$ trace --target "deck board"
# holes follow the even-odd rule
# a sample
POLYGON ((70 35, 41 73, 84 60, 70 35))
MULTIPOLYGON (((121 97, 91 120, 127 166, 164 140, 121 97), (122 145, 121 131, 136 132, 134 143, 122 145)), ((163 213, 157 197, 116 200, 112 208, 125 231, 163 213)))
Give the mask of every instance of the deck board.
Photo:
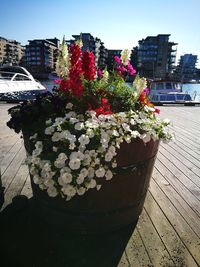
MULTIPOLYGON (((153 172, 148 194, 145 202, 145 206, 141 215, 137 226, 127 245, 118 267, 151 267, 171 267, 175 266, 180 267, 194 267, 200 265, 200 107, 179 107, 172 106, 168 107, 161 107, 161 117, 170 119, 173 123, 171 130, 175 132, 175 140, 168 144, 161 144, 153 172)), ((32 193, 27 167, 24 162, 25 158, 25 152, 22 139, 5 125, 9 117, 6 110, 12 105, 8 104, 0 104, 0 165, 2 176, 2 181, 5 188, 5 199, 4 208, 11 202, 13 197, 20 194, 23 194, 30 198, 32 193)))

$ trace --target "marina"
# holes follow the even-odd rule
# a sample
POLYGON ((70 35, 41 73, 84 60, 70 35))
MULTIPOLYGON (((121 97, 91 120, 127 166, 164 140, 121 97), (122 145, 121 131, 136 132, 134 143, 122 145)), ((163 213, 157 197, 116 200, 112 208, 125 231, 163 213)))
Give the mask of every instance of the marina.
MULTIPOLYGON (((172 122, 171 131, 175 132, 175 139, 168 144, 161 143, 152 176, 143 211, 136 228, 129 240, 119 263, 117 267, 135 267, 139 266, 168 267, 172 266, 183 267, 196 267, 200 265, 200 175, 200 107, 166 106, 160 107, 161 112, 160 116, 164 118, 169 118, 172 122)), ((18 195, 25 195, 28 199, 32 197, 30 181, 27 167, 25 163, 25 152, 23 144, 23 139, 5 125, 9 118, 7 111, 11 106, 11 104, 0 104, 0 164, 2 184, 5 189, 5 201, 3 205, 1 213, 9 213, 9 206, 12 202, 12 199, 18 195)), ((1 240, 1 248, 0 252, 5 251, 0 260, 16 260, 17 264, 8 266, 34 266, 29 264, 27 253, 27 243, 21 241, 19 249, 19 240, 12 240, 11 235, 15 236, 19 229, 10 222, 8 224, 13 226, 9 229, 1 229, 8 238, 1 240), (9 259, 8 255, 13 255, 12 259, 9 259)), ((22 217, 20 207, 16 213, 16 219, 22 217)), ((28 246, 31 246, 32 240, 27 237, 29 242, 28 246)), ((35 248, 37 252, 35 258, 39 258, 37 248, 35 248)), ((106 265, 106 257, 104 266, 110 267, 112 265, 106 265)), ((115 249, 119 244, 115 243, 115 249)), ((41 264, 35 266, 46 266, 41 264)), ((51 250, 49 247, 49 252, 51 255, 51 250)), ((97 266, 95 262, 93 266, 97 266)))

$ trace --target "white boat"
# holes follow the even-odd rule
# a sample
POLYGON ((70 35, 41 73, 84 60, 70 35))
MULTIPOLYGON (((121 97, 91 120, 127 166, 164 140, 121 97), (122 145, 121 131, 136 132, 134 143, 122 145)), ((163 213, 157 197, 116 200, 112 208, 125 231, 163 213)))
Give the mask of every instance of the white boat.
POLYGON ((43 93, 47 90, 46 89, 42 84, 35 80, 33 76, 24 68, 19 66, 4 66, 0 67, 0 100, 3 101, 21 101, 26 100, 35 99, 37 94, 43 93))
POLYGON ((173 104, 196 105, 195 99, 192 99, 191 95, 186 92, 182 92, 182 83, 176 81, 166 80, 155 80, 150 83, 150 95, 149 93, 150 100, 154 105, 173 104))

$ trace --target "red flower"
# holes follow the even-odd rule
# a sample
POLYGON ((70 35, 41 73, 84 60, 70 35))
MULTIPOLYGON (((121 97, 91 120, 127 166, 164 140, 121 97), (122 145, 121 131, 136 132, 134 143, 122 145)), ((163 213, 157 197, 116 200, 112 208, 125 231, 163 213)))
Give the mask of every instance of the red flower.
POLYGON ((155 107, 153 108, 155 108, 155 112, 158 114, 160 114, 160 109, 159 109, 155 107))
POLYGON ((63 91, 68 91, 70 88, 70 80, 61 80, 60 83, 60 89, 63 91))
POLYGON ((112 113, 110 109, 110 104, 108 103, 108 99, 104 98, 101 99, 101 104, 98 108, 94 108, 92 105, 92 104, 89 103, 88 106, 88 110, 93 110, 95 111, 97 116, 101 114, 105 115, 110 114, 112 113))
POLYGON ((82 95, 82 83, 81 78, 82 70, 81 57, 82 53, 79 45, 73 44, 70 47, 70 52, 71 56, 70 61, 71 65, 69 74, 70 80, 70 87, 74 96, 81 97, 82 95))
POLYGON ((94 80, 96 74, 95 63, 95 58, 93 53, 89 51, 85 51, 83 54, 82 63, 82 67, 84 78, 87 80, 94 80))

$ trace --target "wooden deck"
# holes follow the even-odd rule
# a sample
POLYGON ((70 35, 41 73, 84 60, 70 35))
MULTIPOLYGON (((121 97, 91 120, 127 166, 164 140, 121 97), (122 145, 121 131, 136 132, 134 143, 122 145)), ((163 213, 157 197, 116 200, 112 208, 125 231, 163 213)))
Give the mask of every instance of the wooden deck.
MULTIPOLYGON (((118 267, 138 267, 143 266, 166 267, 181 266, 191 267, 200 266, 200 107, 173 107, 161 107, 161 117, 170 119, 173 123, 173 130, 175 133, 175 140, 167 144, 161 144, 155 166, 144 208, 138 224, 125 250, 118 267)), ((11 202, 13 197, 22 193, 30 198, 32 194, 27 167, 24 162, 25 157, 25 153, 22 139, 5 125, 8 119, 7 110, 11 105, 7 104, 0 104, 0 165, 3 185, 5 188, 5 199, 4 208, 11 202)))

